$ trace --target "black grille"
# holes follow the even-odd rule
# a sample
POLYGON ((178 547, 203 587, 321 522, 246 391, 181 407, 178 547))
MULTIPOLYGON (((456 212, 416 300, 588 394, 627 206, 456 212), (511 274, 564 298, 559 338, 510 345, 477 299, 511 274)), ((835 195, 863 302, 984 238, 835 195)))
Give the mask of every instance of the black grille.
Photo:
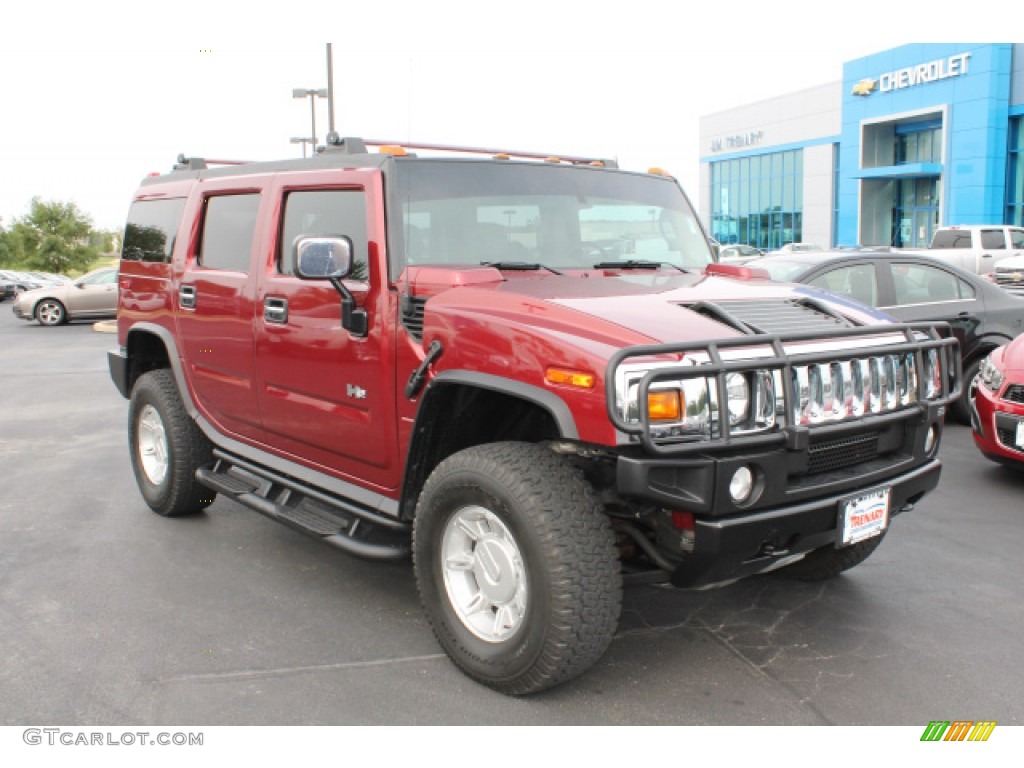
POLYGON ((1008 387, 1003 397, 1004 400, 1024 404, 1024 385, 1015 384, 1008 387))
POLYGON ((807 474, 816 474, 844 468, 874 459, 878 454, 878 432, 872 432, 859 435, 814 443, 808 449, 809 456, 807 474))
POLYGON ((1015 430, 1003 428, 997 428, 997 434, 999 442, 1004 446, 1012 450, 1018 451, 1022 451, 1021 447, 1017 446, 1015 441, 1016 437, 1015 430))

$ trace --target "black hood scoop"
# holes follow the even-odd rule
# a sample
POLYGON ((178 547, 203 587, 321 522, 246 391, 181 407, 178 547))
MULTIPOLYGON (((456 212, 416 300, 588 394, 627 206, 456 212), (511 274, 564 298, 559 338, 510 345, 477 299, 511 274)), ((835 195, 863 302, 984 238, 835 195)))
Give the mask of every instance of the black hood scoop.
POLYGON ((820 330, 825 332, 841 328, 854 328, 860 325, 821 302, 811 298, 787 299, 774 299, 733 300, 680 305, 748 335, 776 334, 781 335, 820 330))

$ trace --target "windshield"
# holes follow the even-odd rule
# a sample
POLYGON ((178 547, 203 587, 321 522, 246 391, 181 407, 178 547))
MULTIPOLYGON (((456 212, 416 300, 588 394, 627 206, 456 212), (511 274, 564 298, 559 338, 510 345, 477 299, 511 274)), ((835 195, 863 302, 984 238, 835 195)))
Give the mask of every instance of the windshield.
POLYGON ((764 270, 768 272, 772 280, 779 281, 795 281, 802 273, 806 272, 810 265, 806 262, 798 261, 792 261, 770 257, 758 260, 756 265, 758 269, 764 270))
POLYGON ((689 204, 676 183, 672 179, 592 168, 488 161, 410 160, 396 163, 390 186, 400 216, 391 218, 390 244, 394 276, 406 265, 507 263, 558 269, 587 269, 611 262, 657 262, 673 267, 701 269, 712 261, 710 250, 689 204))

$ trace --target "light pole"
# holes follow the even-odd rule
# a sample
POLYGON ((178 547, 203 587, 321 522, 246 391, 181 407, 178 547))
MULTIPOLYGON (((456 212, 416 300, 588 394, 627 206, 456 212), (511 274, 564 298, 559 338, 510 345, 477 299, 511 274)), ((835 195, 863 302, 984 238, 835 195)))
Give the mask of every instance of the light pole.
POLYGON ((311 106, 312 140, 312 151, 314 155, 316 151, 316 131, 315 108, 315 101, 316 97, 327 98, 328 94, 327 89, 313 89, 295 88, 293 91, 293 98, 299 99, 309 97, 311 106))
POLYGON ((306 145, 315 143, 313 139, 308 137, 290 137, 290 143, 295 144, 303 144, 303 158, 306 158, 306 145))

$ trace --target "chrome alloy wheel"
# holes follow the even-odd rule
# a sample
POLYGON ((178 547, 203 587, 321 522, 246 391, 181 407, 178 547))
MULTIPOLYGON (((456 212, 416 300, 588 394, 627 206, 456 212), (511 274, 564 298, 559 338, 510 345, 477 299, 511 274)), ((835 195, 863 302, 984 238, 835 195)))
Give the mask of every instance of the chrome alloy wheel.
POLYGON ((152 404, 146 404, 142 409, 139 416, 137 427, 137 442, 140 462, 147 479, 154 485, 161 485, 165 480, 169 467, 169 455, 166 431, 158 410, 152 404))
POLYGON ((36 316, 40 324, 51 326, 61 324, 64 319, 64 309, 62 305, 57 302, 48 300, 40 304, 36 311, 36 316))
POLYGON ((442 569, 445 587, 450 604, 465 627, 477 637, 487 642, 496 643, 508 639, 522 626, 527 608, 528 594, 527 574, 518 544, 506 526, 494 513, 483 507, 474 505, 460 508, 450 518, 442 535, 442 569))

